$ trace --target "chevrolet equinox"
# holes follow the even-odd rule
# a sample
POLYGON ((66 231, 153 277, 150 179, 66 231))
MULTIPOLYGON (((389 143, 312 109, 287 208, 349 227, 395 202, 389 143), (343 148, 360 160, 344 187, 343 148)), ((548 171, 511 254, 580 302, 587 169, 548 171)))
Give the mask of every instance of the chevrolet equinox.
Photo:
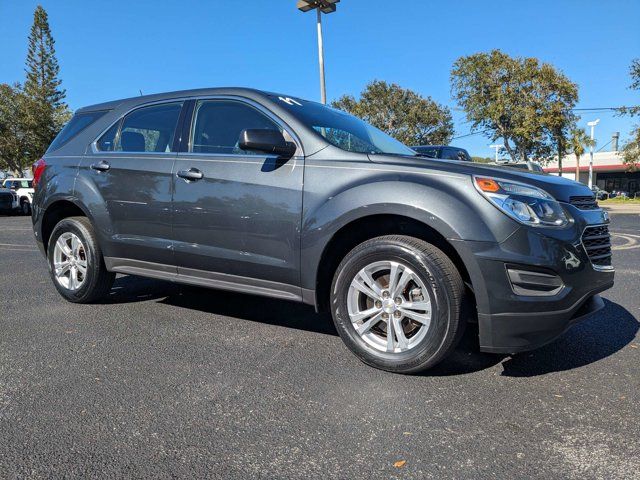
POLYGON ((604 307, 598 294, 614 285, 607 217, 586 186, 560 177, 463 161, 426 158, 361 120, 329 107, 295 97, 242 88, 215 88, 168 93, 109 102, 79 109, 34 167, 33 227, 37 243, 46 257, 54 285, 63 297, 75 303, 95 302, 109 293, 116 273, 145 276, 177 282, 303 302, 332 313, 336 329, 347 346, 367 364, 393 372, 413 373, 433 366, 454 349, 468 320, 478 321, 480 350, 487 352, 512 353, 533 349, 552 341, 574 323, 604 307))

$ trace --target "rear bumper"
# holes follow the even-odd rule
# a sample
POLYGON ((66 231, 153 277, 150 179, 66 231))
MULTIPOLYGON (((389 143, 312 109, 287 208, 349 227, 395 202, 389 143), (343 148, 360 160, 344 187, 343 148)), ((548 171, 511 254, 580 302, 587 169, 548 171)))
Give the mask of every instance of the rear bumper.
POLYGON ((0 199, 0 211, 8 213, 11 213, 20 210, 20 205, 19 201, 11 199, 11 201, 9 201, 4 198, 0 199))

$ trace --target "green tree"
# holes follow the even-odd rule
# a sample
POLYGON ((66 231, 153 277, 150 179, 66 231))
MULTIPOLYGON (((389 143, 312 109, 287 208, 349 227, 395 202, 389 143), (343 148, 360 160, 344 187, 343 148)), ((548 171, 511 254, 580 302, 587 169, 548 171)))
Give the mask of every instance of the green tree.
POLYGON ((573 128, 570 133, 568 148, 569 146, 569 151, 573 153, 576 159, 576 164, 575 177, 576 181, 579 181, 580 158, 585 152, 587 147, 595 146, 595 141, 591 139, 584 129, 580 128, 573 128))
MULTIPOLYGON (((640 58, 632 60, 629 72, 632 82, 629 88, 633 90, 640 90, 640 58)), ((636 105, 629 107, 623 107, 619 109, 619 112, 624 115, 630 115, 634 116, 640 113, 640 105, 636 105)))
POLYGON ((622 149, 622 153, 623 161, 627 165, 629 170, 636 170, 640 162, 640 126, 635 128, 632 132, 632 138, 626 142, 622 149))
POLYGON ((28 158, 28 150, 29 142, 26 134, 25 121, 25 115, 27 100, 19 83, 13 86, 6 84, 0 84, 0 170, 12 170, 16 175, 20 175, 27 164, 28 158))
POLYGON ((64 101, 66 95, 65 90, 61 88, 61 81, 58 77, 60 68, 55 53, 55 43, 50 30, 47 12, 39 5, 34 12, 34 18, 28 41, 28 50, 26 62, 26 80, 24 86, 24 90, 27 100, 25 115, 26 131, 30 144, 29 155, 33 161, 43 154, 62 127, 70 119, 70 113, 67 105, 64 101))
MULTIPOLYGON (((631 138, 623 145, 622 152, 623 162, 627 165, 630 170, 635 170, 640 162, 640 126, 635 126, 631 133, 631 138)), ((634 59, 630 67, 631 84, 629 88, 636 90, 640 90, 640 59, 634 59)), ((620 109, 620 113, 633 116, 640 114, 640 106, 636 106, 630 107, 624 107, 620 109)))
POLYGON ((498 49, 487 53, 479 53, 459 58, 454 64, 451 74, 452 95, 465 112, 474 132, 480 130, 493 141, 502 138, 507 152, 513 161, 526 161, 533 157, 540 161, 548 161, 556 151, 562 156, 570 128, 575 122, 575 115, 571 112, 578 99, 578 86, 551 65, 534 58, 511 57, 498 49))
POLYGON ((359 99, 349 95, 345 95, 332 102, 332 106, 359 117, 407 145, 438 144, 447 144, 452 138, 454 131, 451 113, 447 107, 439 104, 429 97, 424 97, 414 91, 403 88, 396 84, 390 84, 384 81, 375 80, 366 86, 359 99))

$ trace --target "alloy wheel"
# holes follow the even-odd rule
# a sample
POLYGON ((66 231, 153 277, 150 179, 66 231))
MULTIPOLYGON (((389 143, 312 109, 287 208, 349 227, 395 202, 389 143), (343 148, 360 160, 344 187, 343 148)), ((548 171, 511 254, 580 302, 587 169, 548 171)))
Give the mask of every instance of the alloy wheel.
POLYGON ((73 233, 69 232, 64 232, 57 240, 55 244, 53 259, 54 263, 53 267, 56 280, 62 287, 72 291, 78 290, 83 284, 86 278, 87 270, 87 256, 85 247, 79 237, 73 233))
POLYGON ((410 350, 420 344, 428 332, 432 317, 432 293, 423 280, 407 265, 393 261, 379 261, 370 264, 360 270, 355 276, 350 285, 347 300, 348 314, 355 330, 365 343, 379 351, 389 353, 398 353, 410 350))

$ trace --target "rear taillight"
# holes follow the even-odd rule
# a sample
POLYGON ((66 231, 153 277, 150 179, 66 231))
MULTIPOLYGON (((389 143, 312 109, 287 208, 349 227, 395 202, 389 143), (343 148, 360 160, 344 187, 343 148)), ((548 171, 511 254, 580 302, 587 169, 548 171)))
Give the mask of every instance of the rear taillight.
POLYGON ((41 176, 46 166, 45 158, 41 158, 33 164, 32 168, 33 176, 33 186, 35 189, 39 182, 41 176))

